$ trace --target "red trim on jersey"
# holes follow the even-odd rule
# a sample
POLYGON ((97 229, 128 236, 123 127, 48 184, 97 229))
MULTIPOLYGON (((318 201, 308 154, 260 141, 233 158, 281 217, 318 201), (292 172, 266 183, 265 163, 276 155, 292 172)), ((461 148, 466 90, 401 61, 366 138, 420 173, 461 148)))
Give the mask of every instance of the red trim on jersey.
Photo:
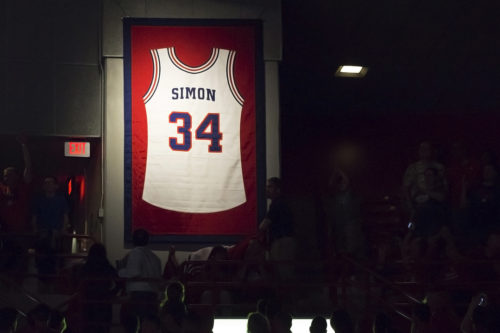
POLYGON ((228 60, 227 59, 226 75, 228 80, 228 84, 233 95, 237 102, 241 105, 243 105, 244 101, 244 99, 240 94, 237 88, 234 78, 234 61, 236 53, 235 51, 229 51, 228 60))
POLYGON ((150 50, 151 56, 152 56, 153 66, 153 75, 151 83, 149 88, 147 92, 143 97, 144 101, 144 103, 146 103, 151 99, 155 92, 159 81, 160 73, 160 66, 159 59, 158 50, 150 50))

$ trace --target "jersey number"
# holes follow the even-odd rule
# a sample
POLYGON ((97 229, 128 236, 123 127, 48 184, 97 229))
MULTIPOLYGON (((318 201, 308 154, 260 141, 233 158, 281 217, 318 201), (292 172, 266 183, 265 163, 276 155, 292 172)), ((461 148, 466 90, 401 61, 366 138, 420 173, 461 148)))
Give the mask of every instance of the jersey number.
MULTIPOLYGON (((220 131, 220 121, 218 113, 208 113, 195 131, 196 139, 203 140, 211 140, 210 144, 208 147, 208 152, 222 152, 222 147, 220 143, 222 139, 223 135, 220 131), (210 126, 210 131, 207 130, 210 126)), ((180 119, 182 121, 182 125, 177 126, 177 133, 184 135, 181 144, 176 137, 169 137, 169 144, 172 150, 181 151, 190 151, 192 143, 191 123, 192 123, 190 114, 185 112, 172 112, 169 117, 169 122, 177 124, 180 119)))

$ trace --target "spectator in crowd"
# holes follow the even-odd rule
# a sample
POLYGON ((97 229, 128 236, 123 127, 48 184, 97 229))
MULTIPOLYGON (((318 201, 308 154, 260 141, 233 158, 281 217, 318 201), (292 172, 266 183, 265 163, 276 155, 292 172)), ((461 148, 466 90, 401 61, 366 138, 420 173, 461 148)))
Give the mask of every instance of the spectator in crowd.
POLYGON ((271 323, 271 329, 273 333, 291 333, 292 322, 293 318, 292 317, 289 313, 284 311, 280 311, 274 315, 270 321, 271 323))
POLYGON ((48 329, 48 325, 51 315, 52 309, 47 305, 42 303, 37 305, 32 309, 28 312, 27 317, 28 325, 19 330, 19 332, 24 333, 45 333, 48 329))
POLYGON ((436 234, 426 238, 417 236, 410 230, 403 240, 402 247, 402 254, 403 260, 413 275, 413 278, 419 282, 428 283, 434 283, 437 281, 449 280, 458 278, 457 269, 460 270, 460 260, 463 258, 456 247, 454 239, 447 227, 442 227, 440 231, 436 234))
MULTIPOLYGON (((136 229, 133 234, 133 240, 134 248, 118 263, 121 268, 118 273, 120 277, 131 279, 160 279, 162 274, 161 265, 161 261, 157 255, 153 253, 153 251, 147 247, 149 240, 149 235, 147 231, 143 229, 136 229)), ((137 316, 141 317, 146 314, 157 313, 158 307, 159 281, 134 281, 132 280, 127 282, 126 289, 129 296, 129 309, 125 312, 129 311, 128 315, 137 316)))
POLYGON ((482 176, 480 184, 470 190, 466 198, 466 203, 468 207, 469 215, 466 231, 469 239, 473 239, 473 244, 478 244, 485 241, 492 229, 500 227, 500 184, 498 181, 498 170, 496 166, 492 164, 487 164, 482 167, 482 176))
MULTIPOLYGON (((43 185, 43 193, 34 202, 33 207, 32 224, 36 234, 36 239, 35 248, 37 252, 36 266, 39 274, 55 274, 57 263, 55 254, 62 251, 63 237, 64 232, 69 229, 69 218, 68 216, 69 208, 65 197, 57 192, 58 186, 56 177, 51 176, 44 178, 43 185)), ((43 281, 48 282, 45 278, 43 281)))
POLYGON ((495 333, 499 332, 500 324, 500 307, 496 304, 492 304, 488 297, 488 295, 484 293, 478 293, 472 297, 467 310, 461 322, 460 329, 462 333, 495 333))
MULTIPOLYGON (((260 224, 259 229, 267 232, 270 245, 270 259, 278 261, 292 261, 295 257, 295 249, 294 230, 292 214, 284 198, 282 191, 282 183, 280 178, 274 177, 268 179, 266 191, 267 198, 272 200, 265 218, 260 224)), ((281 278, 290 278, 293 270, 291 266, 286 264, 281 264, 278 271, 281 278)))
POLYGON ((480 158, 480 163, 481 165, 485 165, 489 164, 498 165, 497 157, 494 151, 490 149, 485 149, 487 150, 482 151, 480 158))
POLYGON ((464 264, 461 270, 462 274, 468 278, 467 281, 473 284, 482 283, 488 281, 497 281, 500 277, 500 229, 492 230, 482 248, 478 252, 472 251, 469 256, 474 262, 470 264, 464 264))
POLYGON ((417 205, 430 199, 430 198, 442 202, 446 198, 442 196, 447 193, 447 183, 444 174, 445 170, 443 165, 435 160, 433 148, 430 142, 424 140, 419 147, 419 158, 416 162, 409 165, 404 174, 403 181, 403 192, 407 208, 410 210, 410 219, 414 219, 417 209, 417 205), (432 175, 428 173, 426 178, 426 170, 432 169, 432 175), (430 180, 432 184, 429 184, 430 180))
POLYGON ((392 324, 390 319, 387 315, 383 313, 380 313, 375 316, 372 327, 372 332, 375 333, 391 333, 392 331, 392 324))
POLYGON ((447 194, 446 189, 439 173, 439 170, 433 168, 429 168, 424 171, 424 183, 420 185, 413 195, 413 201, 412 205, 413 209, 413 221, 415 224, 415 232, 418 236, 426 238, 435 235, 440 231, 442 227, 446 225, 448 218, 448 210, 445 202, 447 194))
POLYGON ((139 333, 161 333, 161 325, 160 320, 158 316, 153 314, 148 314, 143 316, 140 320, 140 329, 139 333))
POLYGON ((57 178, 53 176, 47 176, 43 181, 43 193, 35 201, 33 207, 32 224, 37 236, 38 242, 46 244, 58 251, 62 250, 62 233, 70 228, 68 215, 69 211, 68 204, 65 197, 58 192, 58 185, 57 178))
POLYGON ((0 333, 12 333, 16 332, 17 328, 18 311, 13 308, 7 307, 5 307, 0 309, 0 333))
POLYGON ((332 190, 332 196, 327 200, 325 209, 329 228, 328 234, 330 239, 334 246, 334 254, 345 254, 361 260, 364 256, 364 240, 362 227, 361 210, 361 203, 359 199, 352 190, 349 178, 342 170, 336 168, 330 181, 330 186, 332 190))
POLYGON ((327 331, 327 322, 325 318, 321 316, 316 316, 312 321, 309 329, 310 333, 326 333, 327 331))
POLYGON ((472 315, 472 332, 477 333, 498 333, 500 326, 500 309, 496 306, 490 306, 486 307, 477 307, 474 311, 472 315))
MULTIPOLYGON (((232 280, 231 266, 223 262, 228 260, 227 249, 220 245, 214 247, 210 253, 203 272, 203 280, 209 282, 227 282, 232 280)), ((232 294, 228 289, 212 288, 213 289, 204 290, 201 295, 201 304, 233 304, 233 298, 232 294)), ((224 313, 228 313, 228 309, 225 309, 224 313)))
POLYGON ((480 309, 474 318, 474 313, 476 309, 480 306, 482 307, 486 306, 488 302, 486 294, 480 293, 473 296, 469 304, 466 312, 462 320, 460 327, 460 331, 463 333, 469 333, 476 332, 474 323, 474 319, 478 319, 482 313, 480 309))
POLYGON ((187 315, 184 317, 182 325, 182 333, 200 333, 202 329, 202 320, 198 313, 194 311, 188 311, 187 315))
POLYGON ((170 245, 169 248, 169 253, 167 261, 164 268, 162 277, 167 281, 178 279, 180 276, 180 266, 177 260, 176 255, 176 250, 174 246, 170 245))
POLYGON ((430 332, 430 315, 431 317, 429 306, 426 304, 415 304, 412 309, 412 318, 411 333, 426 333, 430 332))
POLYGON ((247 333, 269 333, 271 332, 270 325, 268 320, 265 316, 260 313, 256 312, 253 312, 248 315, 247 328, 247 333))
POLYGON ((432 291, 427 294, 426 299, 430 312, 430 324, 431 332, 459 332, 460 320, 454 311, 454 307, 450 299, 449 293, 444 290, 438 290, 436 291, 432 291))
POLYGON ((183 321, 187 315, 187 308, 184 302, 185 292, 184 285, 180 282, 171 282, 167 287, 165 291, 165 297, 160 306, 160 318, 164 332, 169 333, 177 333, 182 332, 183 321))
POLYGON ((3 182, 0 186, 0 220, 2 232, 13 233, 27 233, 32 232, 30 221, 30 202, 31 190, 30 185, 32 181, 32 174, 31 159, 27 145, 24 137, 19 136, 17 139, 21 146, 23 154, 24 164, 24 170, 22 174, 14 167, 8 167, 3 170, 3 182))
POLYGON ((242 266, 237 273, 237 277, 243 285, 239 293, 242 299, 252 302, 270 296, 270 289, 265 287, 266 282, 269 282, 271 278, 271 273, 269 268, 265 259, 265 249, 262 243, 255 239, 256 240, 251 240, 246 249, 242 266))
POLYGON ((50 317, 47 324, 47 328, 46 332, 49 333, 61 333, 63 332, 71 333, 71 330, 68 331, 68 329, 65 316, 61 312, 56 310, 52 310, 50 314, 50 317))
POLYGON ((83 302, 81 309, 86 331, 90 330, 97 333, 103 332, 104 333, 109 331, 109 327, 112 319, 112 305, 111 301, 118 291, 119 287, 118 281, 118 275, 115 269, 108 261, 105 246, 99 243, 94 243, 89 250, 86 262, 81 268, 78 275, 79 283, 78 290, 81 296, 83 302))
POLYGON ((269 320, 271 320, 277 313, 282 312, 283 305, 281 301, 281 300, 276 297, 273 297, 269 298, 263 298, 258 300, 257 305, 257 312, 263 315, 269 320))
MULTIPOLYGON (((125 316, 121 316, 120 321, 121 319, 122 329, 125 333, 136 333, 140 332, 140 326, 141 324, 140 317, 132 315, 129 315, 125 316)), ((142 316, 147 316, 150 314, 146 314, 142 316)), ((123 308, 122 306, 122 310, 123 312, 123 308)))
POLYGON ((459 255, 452 236, 447 225, 448 217, 448 209, 445 203, 446 193, 443 182, 440 178, 438 169, 427 168, 424 173, 424 182, 413 193, 413 220, 410 221, 408 233, 402 243, 403 259, 408 261, 415 260, 419 261, 424 265, 421 276, 426 278, 431 277, 426 273, 427 269, 425 261, 436 259, 443 256, 452 260, 458 259, 459 255))
POLYGON ((354 333, 354 325, 352 321, 351 317, 347 311, 342 309, 340 309, 333 312, 330 320, 330 324, 335 333, 354 333))
POLYGON ((204 278, 204 271, 206 267, 206 262, 210 256, 214 247, 210 246, 208 247, 204 247, 193 252, 189 253, 187 260, 182 263, 179 268, 179 271, 181 271, 180 278, 181 281, 187 280, 192 281, 202 281, 204 278))
POLYGON ((5 260, 2 264, 3 268, 20 273, 26 269, 27 264, 27 260, 19 260, 27 251, 32 245, 32 240, 27 237, 13 234, 29 234, 33 232, 30 222, 30 209, 32 190, 31 186, 32 180, 32 174, 31 159, 25 138, 20 135, 17 139, 21 146, 24 160, 24 170, 22 173, 16 168, 12 166, 8 167, 3 170, 3 181, 0 185, 0 233, 11 234, 7 237, 2 237, 0 241, 5 260))
POLYGON ((479 162, 471 158, 468 154, 463 144, 459 142, 457 142, 452 145, 446 169, 447 180, 449 185, 449 201, 451 210, 452 232, 460 237, 464 235, 464 229, 466 222, 466 214, 463 207, 464 195, 470 187, 475 187, 479 180, 480 169, 479 162))
POLYGON ((214 324, 215 320, 214 314, 211 308, 206 308, 208 309, 200 310, 196 313, 198 313, 200 317, 200 329, 199 333, 213 333, 214 324))
POLYGON ((262 298, 257 301, 256 310, 256 312, 260 313, 267 317, 267 313, 269 304, 269 300, 264 298, 262 298))

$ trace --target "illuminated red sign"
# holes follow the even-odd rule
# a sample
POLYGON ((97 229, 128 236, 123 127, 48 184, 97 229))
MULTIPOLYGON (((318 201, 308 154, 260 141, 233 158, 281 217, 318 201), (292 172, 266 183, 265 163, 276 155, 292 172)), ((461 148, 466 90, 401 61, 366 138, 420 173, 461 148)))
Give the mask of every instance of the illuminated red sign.
POLYGON ((90 157, 90 143, 88 142, 65 142, 65 156, 72 157, 90 157))

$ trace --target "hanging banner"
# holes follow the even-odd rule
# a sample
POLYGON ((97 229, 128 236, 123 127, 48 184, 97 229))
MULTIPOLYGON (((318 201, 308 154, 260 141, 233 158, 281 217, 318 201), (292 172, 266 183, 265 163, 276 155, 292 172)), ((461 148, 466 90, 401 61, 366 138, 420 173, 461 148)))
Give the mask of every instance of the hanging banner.
POLYGON ((264 157, 264 125, 263 116, 261 25, 259 21, 237 20, 180 20, 124 18, 125 141, 125 241, 130 242, 133 230, 140 228, 147 229, 156 241, 201 242, 215 242, 235 240, 255 232, 257 224, 265 210, 265 198, 258 199, 258 193, 262 193, 265 182, 264 157))

